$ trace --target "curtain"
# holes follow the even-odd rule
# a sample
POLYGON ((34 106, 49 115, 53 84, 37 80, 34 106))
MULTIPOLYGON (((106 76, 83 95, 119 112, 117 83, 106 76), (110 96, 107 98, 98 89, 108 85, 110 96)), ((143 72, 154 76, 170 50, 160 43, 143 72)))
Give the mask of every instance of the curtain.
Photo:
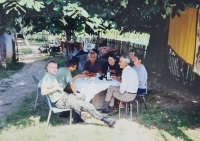
POLYGON ((169 32, 168 39, 168 44, 171 48, 183 61, 192 66, 194 61, 194 56, 196 41, 196 30, 197 12, 198 10, 194 8, 190 8, 185 10, 185 14, 181 14, 179 18, 177 15, 173 18, 170 18, 169 32))

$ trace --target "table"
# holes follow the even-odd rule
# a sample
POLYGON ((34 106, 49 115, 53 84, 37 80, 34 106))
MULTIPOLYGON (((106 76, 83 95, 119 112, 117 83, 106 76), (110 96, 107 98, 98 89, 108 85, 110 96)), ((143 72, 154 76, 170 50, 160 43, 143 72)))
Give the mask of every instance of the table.
POLYGON ((90 80, 85 80, 82 78, 78 78, 74 80, 74 83, 76 87, 77 91, 79 91, 81 93, 85 94, 86 98, 85 102, 89 102, 95 97, 94 101, 98 101, 98 97, 101 102, 100 97, 103 97, 103 94, 105 97, 105 91, 103 90, 105 90, 111 85, 115 86, 119 86, 120 84, 121 83, 115 80, 109 81, 105 81, 101 80, 97 77, 95 77, 95 80, 94 78, 93 82, 90 80), (103 93, 100 92, 104 91, 103 93), (96 97, 94 96, 97 95, 96 97))

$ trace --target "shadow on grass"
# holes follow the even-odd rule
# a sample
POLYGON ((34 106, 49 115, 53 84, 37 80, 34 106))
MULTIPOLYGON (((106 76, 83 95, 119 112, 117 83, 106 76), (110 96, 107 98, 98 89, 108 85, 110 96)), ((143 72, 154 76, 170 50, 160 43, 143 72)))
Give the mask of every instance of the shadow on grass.
MULTIPOLYGON (((180 138, 186 141, 192 141, 192 139, 182 131, 190 129, 200 128, 200 109, 198 106, 198 104, 194 105, 194 103, 187 103, 182 107, 184 108, 176 108, 176 104, 178 105, 178 103, 173 103, 174 105, 174 109, 173 107, 169 108, 165 108, 163 102, 162 104, 162 100, 160 104, 147 105, 148 107, 149 105, 148 110, 141 110, 140 116, 141 116, 144 125, 149 128, 153 126, 160 130, 160 135, 164 138, 162 139, 167 140, 162 130, 177 138, 180 138), (193 105, 192 107, 189 105, 193 105)), ((155 95, 152 94, 147 100, 150 103, 156 103, 157 99, 156 100, 155 95)), ((159 95, 160 99, 162 99, 162 96, 163 95, 159 95)), ((172 101, 175 101, 174 96, 172 101)), ((171 97, 170 96, 168 100, 170 100, 171 97)), ((166 98, 167 97, 163 97, 165 100, 166 98)))
MULTIPOLYGON (((38 117, 41 119, 38 121, 43 122, 45 122, 46 123, 49 111, 48 105, 46 105, 42 98, 39 95, 37 106, 35 110, 33 109, 34 105, 36 93, 34 92, 29 95, 26 96, 21 106, 15 110, 14 111, 13 113, 0 120, 0 133, 4 130, 9 128, 12 126, 14 126, 18 128, 32 126, 30 125, 35 125, 35 121, 30 119, 32 118, 30 117, 38 117)), ((64 121, 69 122, 69 118, 59 118, 58 119, 57 114, 52 113, 49 124, 50 123, 53 126, 60 125, 62 122, 62 125, 64 121)), ((63 124, 67 124, 69 123, 65 123, 63 124)))

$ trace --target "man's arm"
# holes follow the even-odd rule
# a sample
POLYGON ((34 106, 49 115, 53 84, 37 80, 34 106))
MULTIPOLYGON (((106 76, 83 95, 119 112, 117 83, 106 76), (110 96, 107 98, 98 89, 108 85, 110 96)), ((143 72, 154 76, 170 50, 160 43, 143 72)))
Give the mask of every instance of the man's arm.
POLYGON ((83 74, 79 74, 75 76, 74 75, 73 80, 74 80, 78 78, 79 77, 83 77, 87 76, 83 74))
POLYGON ((82 74, 90 73, 89 72, 87 68, 87 62, 85 62, 82 74))
POLYGON ((41 89, 41 93, 42 95, 46 95, 54 92, 57 91, 63 92, 63 88, 58 85, 52 86, 48 85, 52 83, 47 77, 45 77, 39 82, 38 87, 40 83, 41 89))
POLYGON ((70 86, 71 89, 73 93, 77 93, 76 87, 75 86, 73 82, 69 82, 70 86))
POLYGON ((42 95, 46 95, 54 92, 57 91, 63 92, 63 88, 58 86, 53 86, 55 87, 48 88, 44 86, 43 87, 42 85, 41 90, 42 95))
POLYGON ((86 74, 90 72, 87 70, 86 70, 82 72, 82 74, 86 74))

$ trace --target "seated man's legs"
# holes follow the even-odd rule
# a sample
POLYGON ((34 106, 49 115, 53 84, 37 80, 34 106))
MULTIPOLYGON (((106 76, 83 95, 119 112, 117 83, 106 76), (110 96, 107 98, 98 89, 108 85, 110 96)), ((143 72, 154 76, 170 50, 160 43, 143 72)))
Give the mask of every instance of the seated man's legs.
POLYGON ((85 95, 81 93, 72 93, 74 94, 69 94, 69 97, 71 97, 78 100, 85 101, 85 95))
POLYGON ((114 102, 115 98, 113 96, 114 91, 115 92, 119 92, 119 87, 115 86, 109 86, 107 90, 107 91, 104 104, 103 107, 103 108, 107 108, 110 102, 112 106, 112 103, 114 106, 114 102))
POLYGON ((103 112, 111 114, 113 113, 112 107, 114 106, 114 102, 115 98, 121 101, 126 102, 127 100, 127 102, 135 99, 136 95, 137 94, 131 94, 124 92, 126 93, 122 94, 119 92, 119 88, 115 86, 110 86, 108 89, 105 100, 104 105, 103 107, 105 108, 101 111, 103 112), (108 107, 109 105, 110 107, 110 108, 108 107))
MULTIPOLYGON (((56 106, 59 108, 68 107, 69 109, 69 107, 75 110, 76 113, 80 114, 81 110, 81 108, 85 111, 91 114, 91 115, 97 119, 101 120, 110 126, 113 126, 115 124, 115 120, 112 120, 108 118, 104 117, 103 116, 103 115, 98 112, 93 105, 84 101, 78 99, 78 96, 76 96, 72 94, 68 95, 66 94, 56 102, 56 106)), ((77 94, 79 94, 78 92, 77 94)))

